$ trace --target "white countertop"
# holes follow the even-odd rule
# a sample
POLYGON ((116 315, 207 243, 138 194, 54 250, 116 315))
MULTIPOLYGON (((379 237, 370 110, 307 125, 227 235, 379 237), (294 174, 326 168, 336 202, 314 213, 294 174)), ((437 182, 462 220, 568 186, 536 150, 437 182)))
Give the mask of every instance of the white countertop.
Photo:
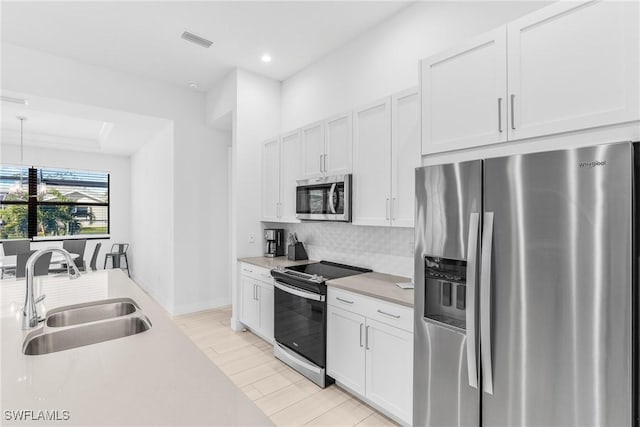
POLYGON ((414 289, 402 289, 395 284, 412 281, 409 277, 398 276, 375 272, 371 272, 330 280, 326 282, 327 286, 331 286, 395 303, 410 307, 414 307, 414 289))
POLYGON ((73 282, 63 275, 36 278, 36 295, 46 293, 45 308, 50 309, 59 306, 109 298, 128 297, 134 299, 153 324, 151 329, 139 334, 74 349, 37 356, 26 356, 21 353, 23 339, 27 332, 20 329, 20 315, 25 293, 24 282, 13 279, 0 281, 1 365, 1 425, 8 425, 156 425, 188 425, 261 426, 273 424, 178 328, 165 311, 122 272, 118 269, 87 273, 73 282), (53 422, 13 422, 7 420, 7 411, 33 411, 35 417, 39 411, 68 411, 69 420, 53 422))
POLYGON ((289 260, 286 256, 276 257, 266 257, 260 256, 258 257, 252 257, 238 258, 238 261, 247 263, 261 267, 271 269, 278 267, 289 267, 299 265, 303 265, 315 263, 319 261, 311 260, 303 260, 295 261, 289 260))

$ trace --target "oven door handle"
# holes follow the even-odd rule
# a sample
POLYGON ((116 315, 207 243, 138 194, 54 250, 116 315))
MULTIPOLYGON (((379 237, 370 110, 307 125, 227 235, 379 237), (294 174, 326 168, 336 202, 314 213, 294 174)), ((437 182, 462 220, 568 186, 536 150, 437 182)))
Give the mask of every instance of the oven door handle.
POLYGON ((307 299, 321 302, 325 301, 325 296, 318 294, 304 291, 290 286, 278 281, 276 281, 274 285, 277 288, 287 293, 307 299))

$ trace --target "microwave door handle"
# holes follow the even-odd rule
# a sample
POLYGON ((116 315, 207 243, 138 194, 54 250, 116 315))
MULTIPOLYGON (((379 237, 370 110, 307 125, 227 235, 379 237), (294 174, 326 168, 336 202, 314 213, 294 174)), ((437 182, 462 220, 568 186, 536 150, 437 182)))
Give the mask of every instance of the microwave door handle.
POLYGON ((334 202, 334 196, 336 185, 336 183, 333 183, 331 186, 329 194, 329 207, 332 214, 336 214, 334 202))

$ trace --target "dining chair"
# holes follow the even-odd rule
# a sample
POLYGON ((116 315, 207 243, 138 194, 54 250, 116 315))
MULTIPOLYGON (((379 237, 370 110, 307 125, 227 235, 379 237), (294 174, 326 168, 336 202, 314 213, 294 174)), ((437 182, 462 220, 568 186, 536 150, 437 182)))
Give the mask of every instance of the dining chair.
POLYGON ((90 267, 93 271, 97 271, 97 267, 96 262, 97 264, 97 259, 102 243, 97 243, 94 249, 93 255, 92 255, 90 263, 90 267))
POLYGON ((74 239, 70 240, 63 240, 63 247, 67 252, 80 255, 74 261, 76 265, 80 271, 85 271, 86 267, 84 259, 84 254, 86 247, 87 239, 74 239))
POLYGON ((128 264, 127 252, 129 245, 128 243, 117 243, 113 244, 109 253, 105 254, 105 258, 104 267, 106 269, 107 262, 108 258, 112 260, 112 268, 120 268, 121 257, 125 257, 124 258, 126 265, 127 272, 130 278, 129 262, 128 264))
MULTIPOLYGON (((30 251, 30 240, 7 240, 2 243, 3 248, 4 256, 9 256, 16 255, 20 253, 24 253, 30 251)), ((16 269, 15 267, 3 267, 0 273, 0 279, 4 277, 4 273, 7 272, 11 273, 11 272, 15 273, 16 269)))
MULTIPOLYGON (((41 276, 49 274, 49 269, 52 253, 49 252, 42 255, 40 257, 36 262, 34 268, 34 276, 41 276)), ((22 253, 17 253, 16 274, 16 278, 20 278, 25 277, 26 273, 26 264, 29 258, 37 250, 32 250, 22 253)))

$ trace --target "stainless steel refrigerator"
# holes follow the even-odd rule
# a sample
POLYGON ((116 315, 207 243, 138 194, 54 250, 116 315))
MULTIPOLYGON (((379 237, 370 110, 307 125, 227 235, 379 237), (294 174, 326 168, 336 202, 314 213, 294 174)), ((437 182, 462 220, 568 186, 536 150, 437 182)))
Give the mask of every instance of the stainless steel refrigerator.
POLYGON ((420 168, 416 170, 416 210, 414 388, 414 426, 637 426, 638 395, 636 214, 634 205, 638 157, 631 142, 559 151, 537 153, 420 168))

